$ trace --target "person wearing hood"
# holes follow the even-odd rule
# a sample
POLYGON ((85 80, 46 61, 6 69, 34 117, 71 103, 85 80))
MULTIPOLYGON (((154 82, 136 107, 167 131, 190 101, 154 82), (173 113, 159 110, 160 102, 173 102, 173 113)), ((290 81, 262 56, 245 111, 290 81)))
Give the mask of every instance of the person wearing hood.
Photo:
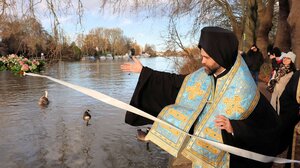
POLYGON ((191 160, 193 167, 202 167, 209 168, 214 167, 227 168, 229 167, 234 168, 239 167, 248 168, 271 167, 273 163, 263 163, 231 154, 204 142, 196 137, 201 137, 210 140, 259 153, 274 156, 278 153, 278 134, 279 120, 277 114, 268 101, 259 91, 244 60, 238 53, 238 40, 233 32, 219 27, 205 27, 201 30, 201 34, 198 46, 201 50, 202 61, 203 67, 188 75, 180 75, 157 71, 151 69, 142 65, 139 60, 133 57, 134 63, 126 63, 121 66, 122 71, 140 73, 139 79, 133 95, 130 104, 181 129, 194 135, 194 137, 190 137, 185 134, 163 125, 127 111, 125 118, 125 122, 133 126, 139 126, 149 124, 153 124, 149 132, 146 136, 146 139, 151 141, 175 157, 181 155, 190 160, 191 160))
POLYGON ((244 57, 244 59, 254 79, 256 84, 257 84, 258 80, 258 77, 261 65, 262 65, 264 60, 263 57, 263 56, 259 49, 256 45, 257 44, 253 44, 247 53, 244 57))

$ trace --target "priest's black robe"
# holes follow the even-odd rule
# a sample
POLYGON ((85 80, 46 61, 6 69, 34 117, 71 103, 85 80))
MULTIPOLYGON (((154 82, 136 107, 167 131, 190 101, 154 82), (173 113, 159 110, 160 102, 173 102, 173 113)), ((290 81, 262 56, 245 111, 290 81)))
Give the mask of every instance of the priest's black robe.
MULTIPOLYGON (((260 99, 254 110, 248 118, 243 120, 230 120, 232 126, 234 131, 234 135, 228 133, 224 130, 222 130, 223 143, 230 145, 266 155, 275 156, 278 150, 279 135, 278 131, 279 127, 279 119, 276 112, 265 97, 261 93, 260 99)), ((143 67, 135 90, 131 100, 130 104, 156 117, 164 107, 175 102, 178 93, 185 77, 184 75, 180 75, 156 71, 146 67, 143 67)), ((230 154, 230 168, 260 168, 271 167, 273 163, 263 163, 230 154)), ((126 112, 125 123, 135 126, 144 125, 154 123, 149 120, 129 112, 126 112)))

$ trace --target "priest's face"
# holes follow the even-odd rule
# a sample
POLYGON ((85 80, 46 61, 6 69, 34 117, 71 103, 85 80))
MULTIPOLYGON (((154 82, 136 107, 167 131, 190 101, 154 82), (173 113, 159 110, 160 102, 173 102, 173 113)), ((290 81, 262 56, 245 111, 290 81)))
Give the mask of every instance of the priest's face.
POLYGON ((204 50, 202 47, 201 51, 202 63, 205 69, 205 72, 209 75, 211 75, 219 71, 221 67, 218 63, 213 60, 204 50))

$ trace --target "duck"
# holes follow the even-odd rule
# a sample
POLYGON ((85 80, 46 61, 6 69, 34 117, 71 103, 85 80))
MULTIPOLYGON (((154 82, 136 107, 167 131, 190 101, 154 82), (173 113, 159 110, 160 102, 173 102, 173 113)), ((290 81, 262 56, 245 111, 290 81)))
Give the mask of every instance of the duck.
POLYGON ((49 92, 45 91, 45 95, 40 98, 38 104, 41 106, 47 106, 49 103, 48 97, 48 93, 49 92))
POLYGON ((86 126, 90 125, 89 124, 89 120, 91 119, 91 116, 89 112, 91 111, 88 109, 84 112, 83 116, 83 120, 86 121, 86 126))
POLYGON ((146 147, 147 151, 150 151, 149 142, 150 141, 145 139, 145 138, 148 133, 149 133, 150 129, 148 126, 146 129, 146 131, 144 131, 140 129, 137 130, 137 136, 136 136, 139 141, 147 142, 146 143, 146 147))
POLYGON ((136 138, 141 141, 148 142, 148 140, 145 140, 145 138, 148 133, 150 129, 148 126, 146 129, 146 131, 144 131, 141 129, 137 129, 137 134, 136 138))

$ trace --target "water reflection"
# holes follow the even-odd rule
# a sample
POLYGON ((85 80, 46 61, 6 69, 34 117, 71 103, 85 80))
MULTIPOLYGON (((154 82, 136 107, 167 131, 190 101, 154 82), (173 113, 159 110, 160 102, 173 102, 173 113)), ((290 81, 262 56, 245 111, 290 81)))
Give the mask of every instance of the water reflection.
MULTIPOLYGON (((158 148, 154 145, 150 143, 150 151, 146 151, 146 144, 135 140, 136 128, 125 124, 124 119, 125 111, 103 103, 66 87, 43 78, 25 77, 17 77, 8 72, 0 72, 0 134, 2 135, 0 139, 0 161, 1 167, 8 167, 12 168, 23 167, 99 167, 103 168, 126 167, 167 167, 168 154, 158 148), (47 108, 40 108, 38 104, 39 98, 43 95, 45 90, 47 90, 50 103, 47 108), (82 119, 82 114, 86 109, 90 109, 92 117, 90 123, 91 125, 87 127, 82 119)), ((109 60, 103 61, 99 60, 92 62, 71 62, 73 63, 62 62, 47 69, 43 74, 98 91, 125 102, 129 102, 138 78, 137 74, 129 74, 120 72, 119 67, 123 60, 109 60)), ((157 69, 170 71, 174 69, 172 60, 161 58, 140 59, 144 65, 157 69)))

